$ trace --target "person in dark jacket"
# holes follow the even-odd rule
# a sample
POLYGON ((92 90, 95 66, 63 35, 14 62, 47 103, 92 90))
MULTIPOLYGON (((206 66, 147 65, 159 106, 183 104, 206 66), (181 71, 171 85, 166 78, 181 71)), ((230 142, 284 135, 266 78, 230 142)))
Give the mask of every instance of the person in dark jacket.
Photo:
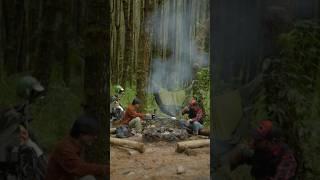
POLYGON ((89 146, 94 142, 97 137, 98 127, 97 119, 84 115, 78 118, 74 123, 69 135, 60 141, 55 147, 49 158, 49 161, 45 180, 74 180, 79 178, 84 180, 85 179, 96 179, 93 177, 106 177, 109 172, 107 164, 101 164, 89 163, 83 160, 82 156, 85 148, 89 146))
POLYGON ((193 134, 198 135, 200 129, 204 128, 203 127, 204 110, 203 109, 195 99, 196 98, 192 98, 192 99, 187 106, 182 109, 182 115, 187 114, 188 114, 188 118, 187 122, 183 121, 180 121, 181 126, 192 130, 193 132, 193 134))

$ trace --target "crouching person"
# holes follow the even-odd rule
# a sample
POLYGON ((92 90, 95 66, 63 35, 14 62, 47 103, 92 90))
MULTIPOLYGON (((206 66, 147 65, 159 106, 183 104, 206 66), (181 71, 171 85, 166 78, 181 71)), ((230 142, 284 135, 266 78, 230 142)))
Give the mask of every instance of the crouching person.
POLYGON ((145 115, 146 114, 140 113, 137 111, 139 110, 141 103, 142 103, 140 99, 136 98, 133 101, 127 108, 123 119, 122 122, 123 125, 127 125, 130 129, 136 129, 134 130, 138 133, 141 133, 142 131, 142 127, 143 119, 145 115))
POLYGON ((242 164, 246 164, 251 166, 251 175, 257 180, 291 180, 295 179, 297 164, 294 151, 285 143, 285 140, 282 134, 282 130, 273 124, 272 120, 262 120, 259 124, 259 126, 253 130, 252 135, 252 142, 249 144, 243 144, 239 145, 227 155, 224 161, 224 166, 232 171, 242 164))
POLYGON ((96 177, 103 177, 107 176, 108 172, 108 166, 106 165, 85 162, 82 158, 83 153, 85 149, 91 145, 97 137, 98 127, 99 127, 96 119, 88 116, 80 116, 74 123, 69 135, 57 144, 50 156, 45 180, 74 180, 78 179, 83 180, 92 180, 96 177))
POLYGON ((187 114, 188 114, 189 121, 183 121, 185 120, 180 121, 180 126, 183 128, 187 128, 188 130, 192 130, 192 131, 194 135, 198 135, 199 131, 199 130, 203 128, 203 125, 204 111, 194 98, 189 102, 189 103, 182 111, 182 115, 187 114))

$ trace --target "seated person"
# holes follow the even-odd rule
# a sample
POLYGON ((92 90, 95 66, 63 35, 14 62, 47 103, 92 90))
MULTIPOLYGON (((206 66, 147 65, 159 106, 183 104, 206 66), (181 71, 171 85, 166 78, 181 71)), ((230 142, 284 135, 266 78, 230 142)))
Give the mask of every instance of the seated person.
POLYGON ((142 131, 142 122, 144 118, 145 114, 139 113, 138 111, 142 102, 141 101, 141 100, 137 98, 136 97, 130 105, 129 104, 125 112, 124 117, 122 121, 122 124, 127 125, 131 129, 135 129, 137 133, 141 133, 142 131))
POLYGON ((203 125, 204 111, 196 100, 193 98, 186 107, 182 109, 182 115, 187 114, 189 119, 187 122, 183 121, 180 121, 180 125, 185 128, 187 128, 193 131, 193 134, 198 135, 199 131, 199 130, 203 128, 203 125))
POLYGON ((79 178, 82 180, 87 179, 94 179, 93 176, 104 177, 108 174, 109 170, 107 165, 98 164, 85 162, 81 157, 86 147, 90 146, 97 137, 98 127, 99 127, 96 119, 88 116, 80 116, 74 123, 69 136, 66 137, 56 145, 49 159, 46 176, 45 180, 73 180, 79 178))
POLYGON ((253 177, 258 180, 272 179, 276 180, 289 180, 294 179, 295 174, 297 166, 297 162, 295 158, 294 153, 289 146, 285 143, 283 141, 281 130, 273 125, 272 121, 268 120, 263 120, 259 123, 259 127, 254 130, 252 134, 253 142, 249 146, 243 145, 238 147, 231 156, 230 161, 230 167, 232 171, 238 166, 242 164, 246 164, 251 165, 251 173, 253 177))
POLYGON ((124 109, 121 104, 120 101, 121 98, 124 94, 124 89, 119 85, 117 85, 115 89, 115 96, 114 94, 111 98, 110 111, 112 119, 113 120, 121 120, 123 117, 124 113, 124 109))

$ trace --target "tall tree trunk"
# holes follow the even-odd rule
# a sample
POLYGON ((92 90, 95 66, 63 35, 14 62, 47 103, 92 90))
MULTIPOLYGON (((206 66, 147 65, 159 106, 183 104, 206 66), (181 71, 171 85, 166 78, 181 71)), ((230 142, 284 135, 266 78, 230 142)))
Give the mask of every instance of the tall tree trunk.
POLYGON ((0 82, 3 78, 5 73, 4 72, 4 57, 5 41, 6 36, 5 29, 4 16, 4 12, 3 1, 1 1, 0 4, 0 82))
POLYGON ((16 68, 17 72, 23 72, 26 68, 26 39, 26 27, 27 23, 26 18, 26 14, 28 10, 27 8, 26 10, 26 4, 24 4, 28 2, 24 1, 26 2, 21 2, 21 4, 19 6, 19 10, 22 11, 18 14, 21 16, 20 19, 20 27, 18 28, 17 51, 17 61, 16 68))
POLYGON ((21 48, 20 46, 21 42, 19 41, 21 37, 23 31, 24 21, 24 4, 22 1, 18 1, 14 2, 15 1, 2 0, 3 11, 4 17, 4 24, 6 32, 6 39, 5 44, 6 42, 6 47, 4 53, 4 61, 8 76, 17 72, 18 57, 19 58, 21 52, 21 48))
POLYGON ((116 4, 114 0, 111 0, 110 7, 112 8, 110 9, 111 15, 111 53, 110 68, 109 68, 111 76, 110 79, 111 84, 115 84, 115 82, 114 77, 115 77, 114 73, 115 55, 115 46, 114 48, 115 42, 115 35, 114 31, 115 27, 115 10, 116 12, 115 8, 115 4, 116 4))
POLYGON ((111 80, 112 85, 113 84, 116 84, 116 78, 117 80, 116 73, 116 63, 117 65, 116 60, 117 62, 116 53, 116 32, 114 24, 112 24, 112 37, 111 42, 112 40, 111 44, 112 50, 111 54, 112 56, 110 63, 111 80))
MULTIPOLYGON (((139 57, 137 71, 137 85, 136 87, 137 97, 143 101, 145 105, 147 104, 146 91, 149 67, 148 67, 150 59, 151 47, 149 37, 150 27, 150 19, 147 18, 150 17, 150 13, 152 12, 152 2, 149 1, 151 0, 145 0, 144 3, 143 8, 143 12, 141 15, 142 22, 140 27, 139 48, 139 57)), ((145 106, 142 106, 142 110, 144 110, 145 106)))
POLYGON ((119 0, 115 2, 116 4, 116 9, 117 9, 115 13, 116 13, 115 23, 116 31, 116 36, 115 53, 114 57, 115 55, 116 68, 114 74, 115 77, 116 75, 116 83, 119 84, 120 68, 119 69, 120 60, 120 56, 121 44, 120 39, 121 33, 120 35, 120 30, 121 14, 119 10, 121 10, 121 1, 119 0))
MULTIPOLYGON (((70 33, 71 30, 69 22, 71 22, 72 16, 72 12, 70 16, 69 10, 70 12, 70 7, 72 7, 72 2, 68 1, 60 0, 59 3, 60 11, 60 15, 62 19, 57 37, 57 48, 59 52, 58 55, 58 61, 59 59, 61 66, 62 64, 62 77, 63 81, 66 86, 69 86, 70 80, 71 70, 71 66, 68 54, 69 54, 69 44, 72 39, 74 39, 73 34, 74 33, 70 33)), ((73 25, 77 25, 74 22, 73 25)))
POLYGON ((32 1, 25 1, 28 10, 26 14, 26 69, 29 71, 34 71, 35 66, 33 62, 37 60, 37 49, 40 39, 39 31, 40 33, 41 31, 41 23, 40 23, 43 10, 43 1, 41 0, 36 0, 32 1))
POLYGON ((131 41, 132 47, 132 53, 131 51, 132 58, 128 62, 129 68, 127 70, 128 76, 130 73, 129 84, 131 88, 133 85, 133 81, 134 75, 133 77, 135 71, 134 70, 134 66, 133 66, 135 59, 135 43, 134 39, 135 33, 134 21, 135 21, 134 13, 134 9, 135 1, 131 0, 130 5, 130 12, 131 24, 132 30, 131 28, 131 33, 132 43, 131 41))
POLYGON ((133 0, 123 0, 123 6, 125 25, 125 49, 124 58, 123 69, 124 69, 122 77, 121 83, 123 87, 126 87, 127 79, 129 76, 128 77, 129 68, 133 68, 130 66, 129 65, 131 61, 132 63, 133 55, 133 19, 133 12, 132 14, 133 8, 133 0))
POLYGON ((56 19, 57 7, 58 3, 55 1, 47 0, 43 0, 42 5, 43 5, 43 9, 42 14, 40 20, 40 36, 39 43, 36 50, 35 61, 35 69, 34 76, 39 79, 42 84, 46 87, 50 86, 49 85, 50 76, 51 72, 51 65, 55 60, 55 51, 54 53, 55 47, 54 41, 55 42, 54 36, 55 34, 55 23, 56 19))
POLYGON ((108 72, 110 56, 110 20, 111 22, 110 13, 110 0, 87 0, 87 26, 84 32, 85 52, 85 82, 84 86, 85 92, 85 111, 86 113, 96 117, 99 121, 100 127, 98 141, 90 152, 88 157, 90 161, 99 162, 105 164, 109 161, 109 145, 109 125, 108 121, 109 117, 109 76, 108 72))
POLYGON ((32 27, 31 22, 32 22, 31 19, 32 6, 32 2, 28 1, 24 1, 25 16, 24 31, 24 38, 23 42, 24 50, 24 61, 21 67, 20 71, 26 71, 30 70, 29 67, 30 54, 29 47, 31 43, 30 38, 30 28, 32 27))

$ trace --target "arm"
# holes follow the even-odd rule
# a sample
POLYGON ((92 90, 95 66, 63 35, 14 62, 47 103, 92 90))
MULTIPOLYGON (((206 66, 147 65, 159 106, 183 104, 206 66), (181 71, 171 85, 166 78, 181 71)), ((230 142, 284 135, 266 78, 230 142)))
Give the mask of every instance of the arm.
POLYGON ((233 171, 238 167, 244 164, 250 164, 251 159, 253 155, 253 150, 250 148, 245 144, 239 144, 234 147, 233 147, 226 152, 217 157, 217 166, 220 167, 229 167, 227 168, 231 170, 229 171, 233 171))
POLYGON ((61 153, 59 154, 59 158, 57 158, 58 162, 63 169, 69 173, 70 173, 76 176, 83 176, 87 175, 102 176, 107 175, 108 171, 108 166, 106 165, 101 165, 92 163, 88 163, 81 159, 72 149, 72 148, 65 147, 61 153))
POLYGON ((142 113, 135 112, 137 111, 133 109, 128 109, 127 112, 129 116, 134 118, 139 117, 142 119, 144 119, 144 114, 142 113))
POLYGON ((195 116, 192 120, 193 122, 198 121, 200 121, 203 117, 203 111, 200 107, 197 111, 197 113, 196 118, 195 116))
POLYGON ((187 106, 183 108, 181 113, 182 113, 183 116, 185 114, 188 113, 189 109, 189 107, 187 106))
POLYGON ((231 171, 235 170, 238 166, 245 164, 251 164, 251 160, 254 153, 252 149, 248 146, 245 144, 237 144, 233 149, 226 153, 226 154, 224 158, 225 163, 227 163, 230 167, 230 169, 231 171))

